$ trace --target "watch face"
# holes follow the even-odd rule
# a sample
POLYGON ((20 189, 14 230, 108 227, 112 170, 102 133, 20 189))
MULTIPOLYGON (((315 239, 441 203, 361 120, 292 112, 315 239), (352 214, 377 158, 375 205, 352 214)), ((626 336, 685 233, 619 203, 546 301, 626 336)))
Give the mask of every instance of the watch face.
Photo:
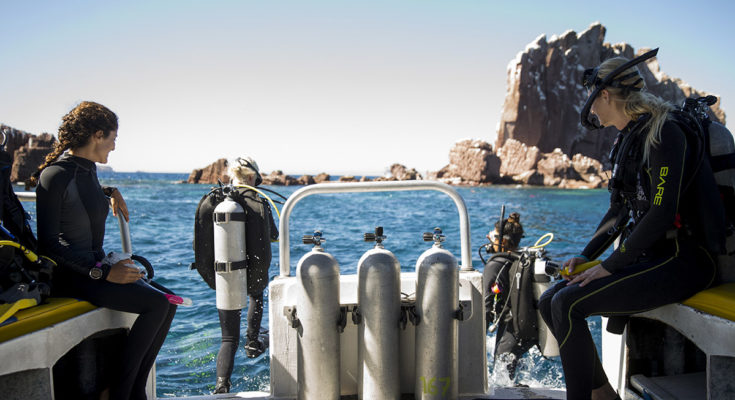
POLYGON ((89 276, 93 279, 99 279, 101 278, 103 273, 102 269, 97 267, 94 267, 90 269, 89 276))

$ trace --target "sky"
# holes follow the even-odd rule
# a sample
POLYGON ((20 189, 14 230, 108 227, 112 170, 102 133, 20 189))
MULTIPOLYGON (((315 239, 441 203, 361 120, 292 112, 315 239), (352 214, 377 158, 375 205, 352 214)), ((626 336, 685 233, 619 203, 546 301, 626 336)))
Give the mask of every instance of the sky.
POLYGON ((256 159, 263 173, 279 169, 288 174, 382 175, 396 162, 423 173, 445 167, 453 143, 472 137, 493 143, 505 95, 508 62, 540 35, 560 35, 570 29, 580 33, 597 20, 607 28, 606 42, 625 42, 637 49, 660 47, 658 59, 664 74, 682 79, 695 88, 721 96, 724 112, 735 111, 735 80, 732 75, 735 1, 492 1, 488 0, 264 1, 225 0, 35 1, 0 0, 0 123, 35 134, 56 133, 62 116, 83 100, 99 101, 119 116, 117 147, 108 160, 115 171, 190 172, 220 159, 248 155, 256 159))

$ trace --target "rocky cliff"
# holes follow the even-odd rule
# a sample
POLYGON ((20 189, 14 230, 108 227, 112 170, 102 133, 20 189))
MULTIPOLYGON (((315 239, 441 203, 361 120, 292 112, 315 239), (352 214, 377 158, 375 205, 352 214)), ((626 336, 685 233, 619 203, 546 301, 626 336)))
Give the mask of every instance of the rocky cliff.
MULTIPOLYGON (((494 147, 482 140, 463 140, 456 143, 449 152, 450 164, 438 171, 430 174, 429 178, 457 184, 517 183, 575 188, 596 188, 606 185, 610 167, 607 156, 617 132, 613 126, 596 132, 588 131, 580 125, 580 113, 588 94, 579 81, 585 68, 597 66, 605 59, 616 56, 631 58, 643 53, 645 49, 636 52, 632 47, 624 43, 612 45, 604 42, 605 28, 596 22, 580 34, 570 31, 547 39, 543 34, 521 52, 508 64, 507 91, 494 147)), ((706 95, 678 79, 671 78, 662 72, 656 58, 638 65, 649 91, 680 106, 687 97, 706 95)), ((725 116, 718 103, 712 109, 713 117, 725 123, 725 116)))
POLYGON ((13 164, 10 178, 13 183, 24 182, 34 173, 44 160, 47 154, 51 151, 56 140, 53 135, 46 133, 39 135, 35 135, 0 124, 0 132, 2 132, 4 138, 0 140, 5 140, 5 149, 13 158, 13 164))
MULTIPOLYGON (((548 39, 543 34, 530 44, 509 63, 507 77, 507 90, 495 147, 500 148, 511 138, 530 146, 536 146, 541 152, 548 153, 558 148, 565 154, 570 155, 579 153, 607 164, 606 155, 615 137, 615 130, 611 127, 598 132, 589 132, 580 125, 580 111, 587 97, 587 93, 580 83, 584 69, 599 65, 605 59, 619 55, 630 58, 643 53, 646 49, 637 52, 630 46, 624 43, 612 45, 604 42, 606 30, 601 24, 595 23, 582 33, 568 31, 559 36, 555 35, 548 39)), ((680 106, 684 99, 696 95, 705 95, 682 81, 668 76, 662 72, 656 58, 638 65, 649 91, 680 106)), ((722 123, 726 119, 718 103, 713 108, 714 114, 722 123)))

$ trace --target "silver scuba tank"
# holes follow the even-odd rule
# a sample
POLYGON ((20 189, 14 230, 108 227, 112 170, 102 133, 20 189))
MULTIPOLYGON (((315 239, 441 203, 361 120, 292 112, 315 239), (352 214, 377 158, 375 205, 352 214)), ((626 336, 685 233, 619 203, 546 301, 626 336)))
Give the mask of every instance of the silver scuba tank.
POLYGON ((374 233, 366 233, 363 240, 376 242, 375 247, 363 254, 358 263, 357 269, 358 279, 358 311, 359 315, 358 338, 358 399, 392 399, 399 400, 401 396, 400 381, 399 321, 401 309, 400 286, 400 265, 393 253, 385 249, 382 242, 385 238, 382 227, 377 227, 374 233))
POLYGON ((337 261, 320 246, 323 240, 319 231, 312 235, 305 235, 302 241, 306 244, 314 244, 312 250, 301 258, 297 266, 297 315, 301 325, 298 337, 298 359, 297 363, 298 379, 298 399, 330 400, 340 398, 340 335, 338 329, 338 323, 340 319, 340 297, 339 267, 337 261))
MULTIPOLYGON (((544 255, 543 250, 536 252, 534 260, 533 291, 536 302, 544 292, 551 287, 553 283, 551 277, 556 274, 560 269, 559 265, 548 260, 544 255)), ((542 354, 546 357, 559 356, 559 347, 556 339, 538 310, 537 311, 538 347, 542 354)))
POLYGON ((216 308, 223 310, 238 310, 244 308, 247 303, 247 268, 245 218, 245 212, 242 206, 232 199, 230 194, 235 190, 231 187, 224 201, 217 205, 213 213, 214 245, 216 301, 216 308))
POLYGON ((416 399, 458 399, 458 326, 459 298, 459 272, 456 258, 448 251, 442 248, 441 242, 445 239, 440 228, 435 228, 433 233, 424 233, 424 241, 434 241, 434 245, 418 258, 416 268, 417 274, 416 313, 419 319, 416 328, 415 346, 416 350, 415 366, 416 370, 415 393, 416 399))

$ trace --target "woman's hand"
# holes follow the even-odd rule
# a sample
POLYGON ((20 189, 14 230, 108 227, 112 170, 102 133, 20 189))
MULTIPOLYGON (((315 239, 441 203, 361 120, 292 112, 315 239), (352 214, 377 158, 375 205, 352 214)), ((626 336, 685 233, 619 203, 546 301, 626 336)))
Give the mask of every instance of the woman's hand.
POLYGON ((574 276, 573 277, 574 271, 574 266, 587 262, 587 259, 580 257, 574 257, 569 259, 563 263, 562 269, 568 271, 568 274, 562 273, 561 275, 563 279, 567 280, 571 280, 574 276))
POLYGON ((602 263, 597 265, 578 274, 568 278, 571 279, 567 284, 567 286, 578 283, 581 288, 594 280, 605 277, 612 274, 606 270, 602 267, 602 263))
POLYGON ((138 268, 130 265, 135 265, 131 259, 126 259, 118 262, 111 266, 111 268, 106 280, 113 283, 124 284, 132 283, 142 278, 145 274, 138 268))
POLYGON ((113 216, 117 217, 119 212, 121 212, 126 221, 129 222, 129 215, 126 203, 122 195, 118 189, 115 189, 110 196, 111 206, 112 208, 113 216))

